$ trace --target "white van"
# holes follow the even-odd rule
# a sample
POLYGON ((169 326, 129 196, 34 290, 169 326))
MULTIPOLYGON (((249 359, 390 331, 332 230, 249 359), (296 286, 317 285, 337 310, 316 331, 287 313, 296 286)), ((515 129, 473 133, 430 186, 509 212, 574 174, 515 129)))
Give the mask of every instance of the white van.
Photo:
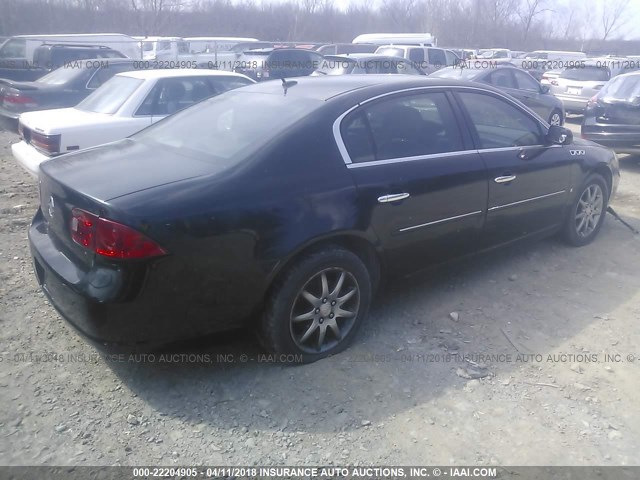
POLYGON ((21 60, 29 63, 33 62, 33 58, 35 49, 45 43, 84 45, 96 45, 108 47, 121 53, 130 58, 137 59, 141 59, 141 53, 139 45, 135 38, 122 34, 109 33, 105 34, 64 34, 42 35, 22 35, 14 36, 5 41, 0 48, 0 60, 4 59, 21 60))
POLYGON ((142 58, 145 60, 177 60, 180 55, 189 55, 189 44, 181 37, 170 37, 148 36, 146 37, 135 37, 140 40, 140 44, 142 51, 142 58))
POLYGON ((259 40, 255 38, 235 37, 188 37, 183 40, 188 41, 190 53, 195 54, 221 52, 227 52, 231 50, 231 48, 240 43, 249 42, 258 42, 259 40))
POLYGON ((451 50, 434 47, 427 47, 407 45, 383 45, 376 49, 375 54, 400 57, 405 58, 421 68, 424 72, 428 74, 443 67, 456 65, 460 62, 460 58, 451 50))
POLYGON ((362 34, 353 39, 352 43, 357 44, 365 44, 386 45, 395 44, 415 46, 436 46, 436 39, 431 34, 427 33, 396 34, 394 33, 373 33, 371 34, 362 34))
POLYGON ((560 51, 542 50, 539 50, 528 53, 525 57, 525 59, 529 59, 548 60, 552 61, 555 60, 582 60, 587 58, 587 54, 583 52, 569 51, 560 51))

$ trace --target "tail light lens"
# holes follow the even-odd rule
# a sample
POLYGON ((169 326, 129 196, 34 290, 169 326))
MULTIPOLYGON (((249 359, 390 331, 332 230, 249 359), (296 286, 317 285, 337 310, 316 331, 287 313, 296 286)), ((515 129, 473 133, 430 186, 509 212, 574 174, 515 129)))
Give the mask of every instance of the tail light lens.
POLYGON ((60 151, 60 144, 61 136, 60 134, 52 135, 43 134, 35 131, 31 131, 30 143, 36 148, 42 151, 47 154, 58 154, 60 151))
POLYGON ((591 108, 598 104, 598 99, 597 95, 592 96, 587 103, 587 108, 591 108))
POLYGON ((23 94, 19 91, 13 90, 15 91, 9 91, 4 93, 3 100, 4 105, 8 108, 16 107, 20 106, 29 107, 37 107, 37 101, 33 98, 23 94))
POLYGON ((72 217, 70 229, 73 241, 85 248, 105 257, 120 259, 141 259, 164 255, 166 251, 153 241, 138 231, 114 221, 103 218, 75 207, 72 211, 72 217))
POLYGON ((558 86, 559 84, 557 80, 555 79, 553 79, 550 81, 551 85, 558 86))

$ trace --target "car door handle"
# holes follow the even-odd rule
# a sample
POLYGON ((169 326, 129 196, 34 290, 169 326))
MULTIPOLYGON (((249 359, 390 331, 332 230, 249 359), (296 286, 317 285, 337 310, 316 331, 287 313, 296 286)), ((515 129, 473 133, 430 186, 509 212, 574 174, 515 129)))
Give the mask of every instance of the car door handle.
POLYGON ((516 179, 516 175, 508 175, 506 176, 500 176, 495 178, 494 181, 497 183, 506 183, 511 182, 516 179))
POLYGON ((400 201, 410 197, 410 193, 400 193, 396 194, 392 194, 386 195, 381 196, 377 199, 379 203, 387 203, 400 201))

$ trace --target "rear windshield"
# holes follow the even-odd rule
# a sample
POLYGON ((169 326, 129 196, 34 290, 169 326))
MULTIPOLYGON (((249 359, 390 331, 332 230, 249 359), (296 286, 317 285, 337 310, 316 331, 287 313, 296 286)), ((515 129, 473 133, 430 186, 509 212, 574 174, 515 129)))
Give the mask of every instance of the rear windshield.
POLYGON ((76 66, 67 65, 69 66, 63 66, 38 79, 37 82, 49 85, 62 85, 67 83, 79 76, 84 74, 88 76, 87 69, 83 67, 78 69, 76 66))
POLYGON ((317 75, 340 75, 348 73, 352 70, 355 62, 350 61, 346 59, 334 58, 325 58, 318 63, 318 69, 314 73, 317 75))
POLYGON ((321 100, 290 96, 266 94, 252 92, 230 91, 196 105, 172 116, 134 135, 135 140, 160 148, 169 148, 218 164, 234 164, 261 148, 265 142, 293 125, 305 116, 324 104, 321 100))
POLYGON ((640 75, 632 75, 634 76, 622 77, 616 77, 604 86, 599 96, 604 99, 621 100, 631 100, 640 97, 640 75))
POLYGON ((608 69, 594 66, 579 66, 581 67, 568 68, 560 74, 560 78, 578 81, 608 81, 610 74, 608 69))
POLYGON ((106 82, 76 106, 77 109, 90 112, 108 114, 114 114, 124 103, 129 97, 143 82, 143 80, 126 76, 115 76, 106 82))

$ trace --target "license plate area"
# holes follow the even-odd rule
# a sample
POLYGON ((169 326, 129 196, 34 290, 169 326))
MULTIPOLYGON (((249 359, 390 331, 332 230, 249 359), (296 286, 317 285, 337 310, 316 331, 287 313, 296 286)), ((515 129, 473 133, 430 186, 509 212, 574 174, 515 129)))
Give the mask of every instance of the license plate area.
POLYGON ((582 89, 581 87, 567 87, 567 93, 571 95, 581 95, 582 89))

